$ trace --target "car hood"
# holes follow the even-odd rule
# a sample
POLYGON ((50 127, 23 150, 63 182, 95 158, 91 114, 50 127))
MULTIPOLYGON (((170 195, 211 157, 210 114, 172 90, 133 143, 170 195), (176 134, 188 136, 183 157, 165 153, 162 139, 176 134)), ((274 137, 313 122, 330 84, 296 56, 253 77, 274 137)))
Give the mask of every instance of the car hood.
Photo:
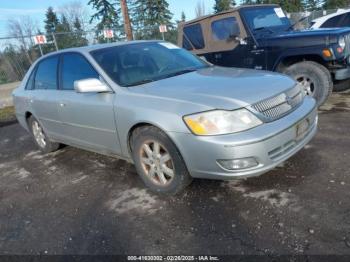
POLYGON ((309 29, 301 30, 279 31, 273 34, 266 34, 258 39, 259 43, 266 46, 277 46, 275 45, 281 46, 300 47, 305 46, 324 45, 328 42, 329 43, 336 43, 340 35, 350 34, 350 28, 323 28, 321 29, 309 29))
POLYGON ((264 99, 271 97, 288 89, 293 87, 296 83, 290 78, 280 74, 264 71, 259 71, 247 69, 238 69, 218 67, 212 67, 201 69, 193 72, 145 84, 141 86, 129 88, 134 92, 140 92, 146 95, 155 96, 161 98, 196 104, 204 106, 208 109, 223 109, 230 110, 248 106, 264 99))

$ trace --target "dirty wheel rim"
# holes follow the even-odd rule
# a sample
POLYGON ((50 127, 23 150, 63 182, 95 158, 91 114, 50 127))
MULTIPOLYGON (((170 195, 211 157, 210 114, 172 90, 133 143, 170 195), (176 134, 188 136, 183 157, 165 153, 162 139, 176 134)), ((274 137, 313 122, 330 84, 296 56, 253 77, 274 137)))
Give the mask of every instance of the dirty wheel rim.
POLYGON ((45 136, 43 132, 43 130, 37 121, 33 121, 32 125, 33 135, 36 141, 41 148, 45 148, 46 144, 45 136))
POLYGON ((298 77, 297 80, 301 85, 303 89, 305 94, 309 96, 314 96, 315 91, 315 87, 314 83, 309 77, 305 76, 300 76, 302 77, 298 77))
POLYGON ((164 146, 158 142, 153 140, 150 140, 143 143, 140 150, 140 158, 142 167, 146 175, 154 184, 162 186, 166 186, 170 184, 174 177, 174 166, 173 161, 170 155, 164 146))

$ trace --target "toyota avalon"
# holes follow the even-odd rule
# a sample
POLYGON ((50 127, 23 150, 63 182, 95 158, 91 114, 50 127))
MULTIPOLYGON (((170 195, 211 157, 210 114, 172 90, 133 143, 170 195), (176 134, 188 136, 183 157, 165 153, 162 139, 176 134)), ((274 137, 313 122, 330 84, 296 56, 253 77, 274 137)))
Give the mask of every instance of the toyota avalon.
POLYGON ((228 179, 255 176, 265 173, 290 157, 304 147, 317 131, 317 112, 314 99, 304 94, 300 85, 287 76, 270 72, 217 67, 209 64, 187 51, 165 41, 137 41, 81 47, 51 53, 39 59, 33 64, 20 85, 13 93, 18 122, 31 133, 37 145, 45 154, 59 149, 60 143, 124 159, 135 164, 136 170, 146 185, 155 192, 175 193, 186 187, 193 178, 228 179))

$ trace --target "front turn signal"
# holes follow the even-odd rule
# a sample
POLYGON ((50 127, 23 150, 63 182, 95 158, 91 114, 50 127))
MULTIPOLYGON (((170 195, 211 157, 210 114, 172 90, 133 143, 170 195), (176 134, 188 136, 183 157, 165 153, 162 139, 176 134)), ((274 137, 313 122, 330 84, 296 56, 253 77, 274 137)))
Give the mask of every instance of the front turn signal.
POLYGON ((332 52, 328 49, 323 49, 322 53, 324 57, 329 58, 333 57, 332 56, 332 52))

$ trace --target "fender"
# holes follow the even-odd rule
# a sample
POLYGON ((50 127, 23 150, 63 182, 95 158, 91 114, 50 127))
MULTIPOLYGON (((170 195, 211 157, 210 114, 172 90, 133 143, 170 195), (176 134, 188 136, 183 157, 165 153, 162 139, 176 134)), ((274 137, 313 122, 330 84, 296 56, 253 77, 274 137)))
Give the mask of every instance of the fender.
POLYGON ((322 64, 326 64, 329 61, 333 60, 334 58, 325 59, 322 54, 322 50, 325 48, 324 44, 323 46, 311 47, 298 48, 288 49, 280 53, 276 58, 277 59, 271 59, 267 64, 268 66, 267 70, 277 71, 278 67, 283 60, 291 58, 295 57, 297 61, 307 60, 310 60, 315 61, 322 64))

